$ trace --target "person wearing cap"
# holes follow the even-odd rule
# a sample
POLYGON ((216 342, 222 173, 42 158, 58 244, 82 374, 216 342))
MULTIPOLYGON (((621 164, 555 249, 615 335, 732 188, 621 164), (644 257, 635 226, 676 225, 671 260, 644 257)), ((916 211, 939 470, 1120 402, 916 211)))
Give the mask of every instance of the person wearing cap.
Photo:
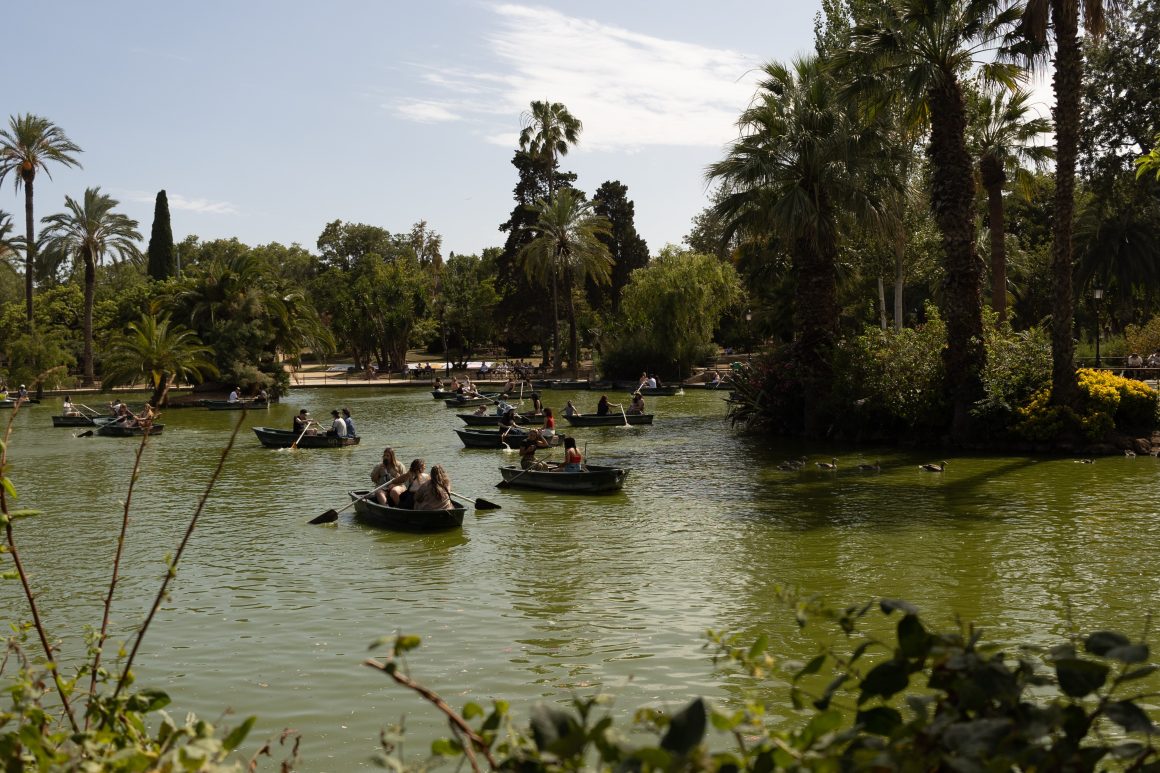
POLYGON ((345 438, 347 435, 347 426, 341 416, 339 411, 336 409, 330 412, 333 418, 331 428, 327 434, 335 436, 339 438, 345 438))
POLYGON ((346 437, 356 437, 355 427, 351 415, 350 408, 344 407, 341 411, 346 430, 346 437))
POLYGON ((239 389, 236 385, 227 397, 227 402, 232 404, 240 401, 239 389))
POLYGON ((28 392, 24 384, 21 384, 19 388, 18 395, 19 399, 28 399, 28 392))
POLYGON ((628 414, 645 414, 645 402, 643 396, 639 390, 632 395, 632 401, 630 407, 627 411, 628 414))

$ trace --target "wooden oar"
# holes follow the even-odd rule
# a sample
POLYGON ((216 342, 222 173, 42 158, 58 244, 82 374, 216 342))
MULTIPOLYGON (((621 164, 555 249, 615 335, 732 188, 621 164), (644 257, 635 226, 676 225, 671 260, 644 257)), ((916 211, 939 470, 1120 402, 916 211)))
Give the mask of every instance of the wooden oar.
POLYGON ((339 513, 370 497, 380 490, 389 486, 391 481, 387 481, 361 496, 353 500, 347 504, 337 509, 329 509, 318 516, 310 520, 308 524, 320 524, 333 522, 337 520, 339 513))
POLYGON ((305 426, 301 434, 291 443, 290 449, 297 450, 298 446, 298 442, 304 437, 312 422, 308 421, 305 426))
POLYGON ((470 499, 474 499, 473 504, 476 510, 484 510, 501 509, 501 506, 483 498, 475 498, 452 491, 448 492, 457 498, 466 500, 470 499))
MULTIPOLYGON (((519 479, 525 473, 532 470, 534 468, 530 467, 522 471, 509 480, 502 480, 496 484, 496 487, 502 489, 510 488, 512 482, 519 479)), ((549 463, 553 454, 555 449, 553 447, 549 452, 548 456, 543 460, 536 460, 541 461, 545 464, 549 463)), ((548 470, 540 470, 544 472, 548 470)))

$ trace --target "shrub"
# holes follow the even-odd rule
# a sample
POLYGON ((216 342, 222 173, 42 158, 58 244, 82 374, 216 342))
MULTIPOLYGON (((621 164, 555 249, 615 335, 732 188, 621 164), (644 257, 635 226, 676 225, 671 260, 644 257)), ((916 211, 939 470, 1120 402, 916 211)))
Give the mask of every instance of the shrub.
POLYGON ((1131 324, 1126 326, 1124 332, 1124 339, 1129 353, 1134 352, 1146 357, 1149 353, 1160 351, 1160 316, 1152 318, 1142 326, 1131 324))
POLYGON ((1051 387, 1043 388, 1033 396, 1027 405, 1017 410, 1019 420, 1016 430, 1018 435, 1031 442, 1048 443, 1078 436, 1093 442, 1108 440, 1113 431, 1134 433, 1150 431, 1156 424, 1159 395, 1141 382, 1092 369, 1080 369, 1077 373, 1080 398, 1076 409, 1051 404, 1051 387))

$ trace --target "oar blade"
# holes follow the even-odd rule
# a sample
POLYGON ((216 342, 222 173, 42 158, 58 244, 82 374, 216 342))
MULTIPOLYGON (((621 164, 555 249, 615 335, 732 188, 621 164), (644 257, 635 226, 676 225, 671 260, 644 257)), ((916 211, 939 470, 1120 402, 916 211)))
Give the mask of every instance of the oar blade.
POLYGON ((481 498, 476 498, 474 505, 476 510, 490 510, 501 509, 501 506, 488 500, 481 498))
POLYGON ((338 511, 331 509, 312 519, 307 523, 312 524, 322 524, 334 522, 338 520, 338 511))
POLYGON ((93 430, 86 430, 75 435, 74 437, 80 438, 81 437, 90 437, 94 434, 93 430))
POLYGON ((505 489, 510 487, 510 483, 506 480, 502 480, 495 484, 496 488, 505 489))

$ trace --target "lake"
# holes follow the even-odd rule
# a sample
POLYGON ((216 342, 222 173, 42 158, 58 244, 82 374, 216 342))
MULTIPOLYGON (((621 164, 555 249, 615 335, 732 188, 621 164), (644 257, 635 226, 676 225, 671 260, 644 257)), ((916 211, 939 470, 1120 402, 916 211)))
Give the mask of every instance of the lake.
MULTIPOLYGON (((433 707, 362 664, 377 637, 398 633, 420 634, 424 644, 407 658, 410 674, 452 704, 506 697, 522 715, 536 700, 567 701, 573 694, 614 693, 621 716, 646 703, 676 708, 695 695, 731 701, 737 684, 717 678, 704 645, 707 628, 769 636, 773 653, 803 658, 816 646, 773 592, 783 584, 843 605, 885 596, 910 600, 936 625, 952 626, 956 616, 979 622, 993 640, 1053 644, 1073 629, 1114 628, 1139 637, 1160 593, 1160 461, 1150 456, 1101 458, 1089 466, 1070 459, 980 456, 789 443, 740 435, 729 428, 721 392, 699 391, 647 401, 655 426, 575 429, 591 462, 631 468, 623 493, 578 497, 496 489, 499 464, 516 462, 515 452, 464 449, 453 431, 460 421, 426 390, 389 388, 295 390, 283 403, 249 413, 184 409, 164 412, 165 433, 149 441, 132 504, 132 520, 114 612, 112 643, 125 642, 146 611, 236 421, 244 425, 137 662, 138 685, 168 690, 175 717, 191 711, 215 721, 224 709, 260 718, 245 750, 288 727, 303 733, 301 770, 340 771, 369 766, 382 727, 406 717, 408 756, 420 756, 447 725, 433 707), (369 472, 389 444, 405 464, 415 456, 448 468, 455 492, 500 503, 502 510, 469 512, 461 531, 430 535, 395 534, 360 526, 346 509, 334 525, 308 525, 308 519, 349 502, 348 489, 369 488, 369 472), (288 428, 300 406, 321 420, 343 405, 351 409, 363 442, 355 448, 292 451, 262 449, 250 427, 288 428), (776 463, 805 454, 811 462, 799 473, 780 472, 776 463), (918 464, 945 460, 945 473, 922 472, 918 464), (881 473, 859 472, 855 465, 880 459, 881 473), (836 473, 814 466, 837 456, 836 473)), ((83 632, 98 627, 137 440, 74 436, 79 430, 50 428, 59 399, 19 411, 10 447, 11 477, 21 496, 15 506, 41 509, 45 515, 16 522, 17 541, 50 633, 62 639, 66 661, 83 654, 83 632)), ((0 610, 8 621, 29 617, 17 582, 0 585, 0 610)), ((569 398, 583 411, 593 411, 599 392, 544 391, 544 403, 559 410, 569 398)), ((788 714, 787 694, 774 682, 767 693, 788 714)), ((108 397, 85 398, 94 408, 108 397)))

